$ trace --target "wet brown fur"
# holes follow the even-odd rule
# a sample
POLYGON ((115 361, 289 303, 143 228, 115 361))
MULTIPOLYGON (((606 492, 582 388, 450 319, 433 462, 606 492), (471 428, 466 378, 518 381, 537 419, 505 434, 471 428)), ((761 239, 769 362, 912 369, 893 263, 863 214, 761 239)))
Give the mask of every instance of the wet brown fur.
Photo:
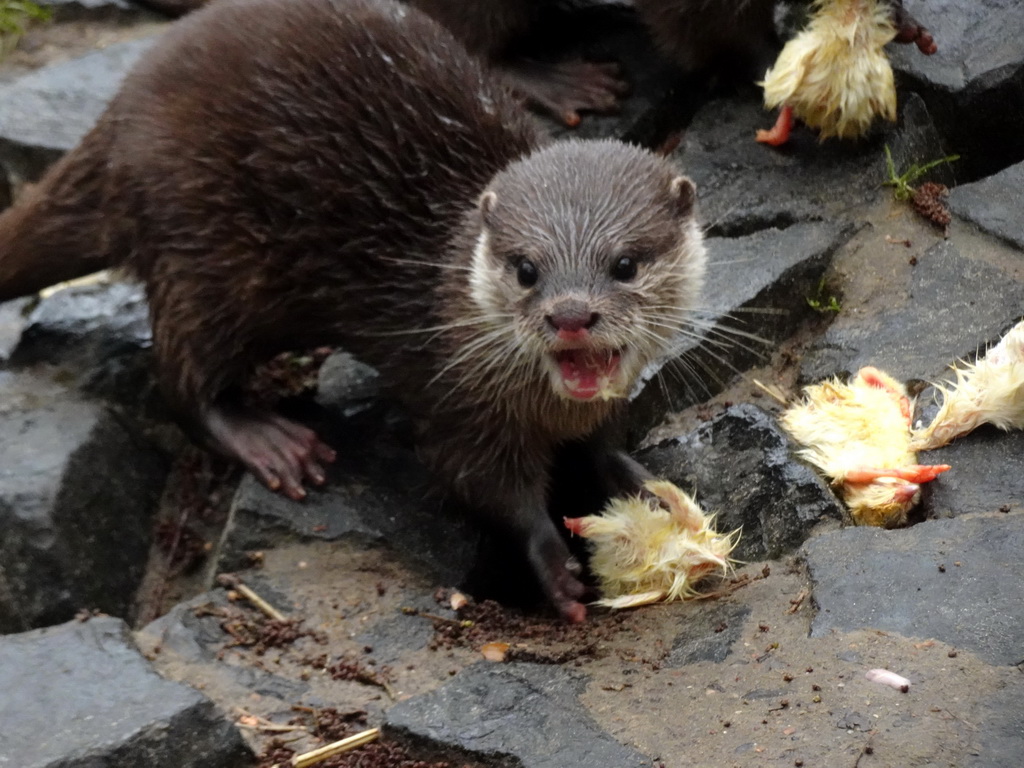
POLYGON ((567 553, 545 509, 552 454, 559 443, 595 434, 616 405, 562 399, 537 366, 549 309, 563 294, 590 297, 604 318, 592 335, 608 347, 636 347, 640 364, 670 348, 672 330, 683 329, 704 260, 692 214, 692 188, 662 159, 615 142, 567 143, 547 147, 513 98, 437 24, 416 11, 379 0, 220 0, 177 23, 135 69, 92 132, 42 180, 31 196, 0 216, 0 296, 9 298, 108 264, 124 263, 146 283, 159 377, 169 401, 185 418, 213 435, 211 418, 256 363, 283 349, 337 343, 375 367, 420 420, 423 456, 447 485, 521 542, 553 601, 575 619, 579 587, 565 569, 567 553), (478 235, 492 229, 496 247, 487 284, 518 298, 492 317, 480 311, 471 286, 478 235), (634 286, 611 284, 607 272, 624 251, 646 258, 634 286), (529 293, 516 284, 514 259, 519 248, 537 262, 543 280, 529 293), (486 187, 495 191, 497 203, 486 213, 477 203, 486 187), (633 325, 646 317, 655 324, 644 338, 633 325), (491 328, 497 341, 481 343, 483 327, 491 328))

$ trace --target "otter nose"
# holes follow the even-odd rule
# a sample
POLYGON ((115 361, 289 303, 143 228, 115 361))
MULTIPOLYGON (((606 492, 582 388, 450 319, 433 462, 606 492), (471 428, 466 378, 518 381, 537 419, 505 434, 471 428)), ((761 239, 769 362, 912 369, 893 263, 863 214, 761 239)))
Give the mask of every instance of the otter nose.
POLYGON ((573 336, 582 335, 599 321, 599 314, 592 311, 585 301, 570 299, 556 303, 546 316, 546 320, 550 326, 558 332, 559 336, 573 336))

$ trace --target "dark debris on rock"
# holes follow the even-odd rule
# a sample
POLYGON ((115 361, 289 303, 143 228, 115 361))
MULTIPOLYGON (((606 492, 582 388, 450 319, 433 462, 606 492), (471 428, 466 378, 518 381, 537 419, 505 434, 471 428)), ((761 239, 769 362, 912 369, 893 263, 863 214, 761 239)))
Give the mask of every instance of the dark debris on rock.
POLYGON ((385 728, 401 738, 467 752, 496 765, 526 768, 592 768, 596 766, 637 767, 651 765, 648 758, 614 740, 593 721, 577 699, 587 680, 578 673, 548 665, 518 664, 502 665, 483 662, 469 667, 440 689, 395 705, 387 712, 385 728))

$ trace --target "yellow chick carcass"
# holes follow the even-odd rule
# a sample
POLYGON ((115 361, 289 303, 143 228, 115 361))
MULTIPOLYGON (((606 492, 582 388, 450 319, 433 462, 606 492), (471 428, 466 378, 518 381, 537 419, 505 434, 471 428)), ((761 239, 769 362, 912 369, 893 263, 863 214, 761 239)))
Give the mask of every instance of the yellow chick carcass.
POLYGON ((892 68, 882 48, 897 36, 891 20, 891 7, 883 0, 816 0, 813 15, 807 27, 785 45, 774 66, 766 74, 763 84, 765 108, 783 107, 778 121, 771 131, 758 131, 757 141, 779 146, 787 141, 794 117, 818 130, 821 140, 831 137, 854 138, 864 135, 877 115, 893 122, 896 118, 896 93, 892 68))
POLYGON ((599 582, 603 597, 598 603, 615 608, 626 608, 662 601, 680 600, 697 595, 695 583, 716 572, 726 574, 730 566, 729 555, 738 541, 739 531, 719 535, 713 528, 714 517, 705 515, 695 501, 679 488, 667 481, 650 481, 645 484, 646 494, 623 499, 612 499, 600 515, 565 519, 565 525, 572 532, 588 539, 592 553, 590 565, 599 582))
POLYGON ((943 395, 943 404, 929 426, 912 432, 912 449, 927 450, 944 446, 954 439, 971 431, 982 423, 990 423, 1003 430, 1024 428, 1024 320, 1016 325, 976 363, 953 367, 957 382, 950 387, 936 385, 943 395))
POLYGON ((882 527, 896 527, 906 523, 907 515, 920 498, 920 484, 949 469, 948 465, 920 466, 911 447, 910 428, 911 407, 905 388, 891 377, 874 367, 864 367, 846 384, 833 380, 805 387, 803 400, 787 409, 779 419, 783 427, 803 448, 798 454, 822 471, 838 486, 855 522, 882 527))

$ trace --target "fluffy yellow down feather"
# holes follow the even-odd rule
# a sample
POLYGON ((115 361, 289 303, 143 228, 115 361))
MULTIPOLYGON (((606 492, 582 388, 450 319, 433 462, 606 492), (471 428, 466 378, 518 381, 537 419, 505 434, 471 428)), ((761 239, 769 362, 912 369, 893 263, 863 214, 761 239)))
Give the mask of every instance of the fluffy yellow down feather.
POLYGON ((949 469, 947 465, 919 466, 910 444, 910 403, 903 385, 878 369, 867 367, 860 370, 848 384, 835 379, 806 387, 803 400, 787 409, 780 418, 781 425, 803 448, 798 455, 817 467, 838 485, 855 523, 895 528, 906 523, 907 514, 920 499, 920 484, 949 469))
POLYGON ((913 432, 912 449, 927 450, 944 446, 956 438, 969 432, 982 423, 990 423, 1003 430, 1024 428, 1024 320, 1016 325, 975 364, 962 363, 962 367, 952 366, 957 382, 951 387, 935 385, 943 394, 943 404, 929 426, 913 432))
POLYGON ((775 64, 766 74, 763 85, 765 106, 770 110, 785 104, 791 106, 795 116, 811 127, 819 130, 821 139, 832 137, 855 138, 865 134, 877 114, 893 122, 896 118, 896 94, 892 69, 882 47, 896 36, 887 5, 880 0, 816 0, 814 14, 807 27, 785 45, 775 64))
POLYGON ((729 555, 738 541, 739 531, 719 535, 713 528, 714 517, 705 514, 691 497, 669 481, 649 481, 644 487, 651 495, 611 500, 601 514, 566 520, 566 527, 588 539, 592 551, 591 568, 599 580, 603 598, 596 603, 616 608, 625 608, 662 601, 675 601, 698 595, 695 584, 714 572, 727 573, 730 567, 729 555))

